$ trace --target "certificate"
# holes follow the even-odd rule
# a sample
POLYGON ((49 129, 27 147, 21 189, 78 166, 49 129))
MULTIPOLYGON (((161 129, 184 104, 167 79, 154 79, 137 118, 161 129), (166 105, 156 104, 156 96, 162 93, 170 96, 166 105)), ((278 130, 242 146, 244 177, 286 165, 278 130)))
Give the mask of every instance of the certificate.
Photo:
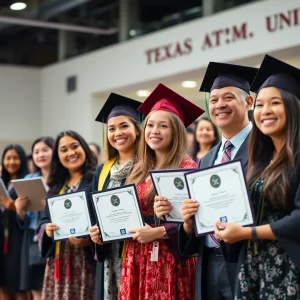
POLYGON ((224 222, 233 222, 245 226, 254 224, 252 210, 249 199, 248 192, 242 166, 240 161, 235 161, 219 165, 214 167, 185 174, 185 177, 189 192, 190 198, 195 200, 199 203, 199 207, 195 216, 195 229, 197 236, 214 232, 214 226, 217 220, 224 222))
POLYGON ((59 227, 58 230, 54 231, 54 240, 60 240, 69 238, 71 235, 76 237, 89 235, 89 231, 91 224, 85 191, 77 191, 79 192, 70 193, 62 195, 58 195, 47 199, 51 220, 51 222, 55 224, 59 227))
POLYGON ((29 201, 28 205, 25 207, 26 211, 43 211, 45 207, 41 204, 41 200, 46 198, 47 192, 47 187, 44 183, 42 177, 37 177, 35 178, 28 178, 24 179, 12 180, 12 183, 15 189, 18 196, 19 197, 26 197, 30 200, 29 201))
POLYGON ((117 241, 127 239, 132 237, 132 233, 128 233, 128 230, 143 227, 144 224, 135 187, 135 185, 127 185, 122 187, 93 193, 91 193, 94 206, 97 218, 98 225, 101 232, 101 238, 104 243, 107 242, 117 241))
POLYGON ((165 216, 165 221, 176 222, 183 222, 180 212, 181 205, 184 199, 189 199, 189 196, 185 180, 184 174, 191 171, 196 169, 181 169, 177 170, 164 170, 150 171, 150 173, 157 195, 162 196, 168 199, 168 200, 174 208, 172 210, 169 214, 165 216))

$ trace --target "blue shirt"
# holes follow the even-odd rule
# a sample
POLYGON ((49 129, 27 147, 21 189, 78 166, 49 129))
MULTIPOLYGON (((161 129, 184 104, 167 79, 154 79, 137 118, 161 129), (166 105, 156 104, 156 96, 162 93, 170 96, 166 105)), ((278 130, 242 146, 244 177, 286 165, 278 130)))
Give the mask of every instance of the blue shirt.
MULTIPOLYGON (((231 150, 231 160, 233 160, 240 147, 251 131, 253 126, 251 122, 248 122, 250 123, 246 126, 239 132, 233 137, 230 140, 231 144, 232 142, 233 147, 231 150)), ((215 161, 214 165, 220 164, 223 156, 225 142, 228 140, 223 136, 222 137, 222 141, 221 146, 219 150, 217 158, 215 161)))
MULTIPOLYGON (((231 160, 233 160, 240 147, 243 143, 249 134, 252 129, 253 126, 251 122, 248 122, 250 123, 246 126, 239 132, 233 137, 230 140, 231 144, 232 142, 233 147, 231 150, 231 160)), ((223 136, 222 135, 222 139, 221 146, 218 153, 217 158, 215 161, 214 165, 221 164, 222 157, 223 155, 225 142, 228 140, 223 136)), ((216 247, 215 243, 211 239, 208 234, 205 238, 205 245, 210 248, 216 247)))

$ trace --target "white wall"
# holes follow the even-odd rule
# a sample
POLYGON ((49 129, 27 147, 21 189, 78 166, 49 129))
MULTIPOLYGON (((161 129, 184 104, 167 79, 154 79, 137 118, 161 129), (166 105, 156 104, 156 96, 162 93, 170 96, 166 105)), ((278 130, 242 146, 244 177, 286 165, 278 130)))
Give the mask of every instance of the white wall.
POLYGON ((48 67, 42 70, 42 133, 52 134, 67 128, 72 128, 79 131, 89 140, 93 139, 93 120, 97 113, 93 99, 93 94, 97 92, 111 91, 136 84, 168 77, 181 73, 198 70, 205 67, 209 61, 240 61, 245 58, 293 47, 300 44, 300 9, 299 1, 290 0, 286 1, 277 0, 272 2, 262 1, 243 6, 204 18, 195 20, 181 25, 147 35, 137 39, 113 46, 48 67), (69 95, 65 93, 65 84, 66 76, 78 74, 78 91, 69 95), (170 52, 174 55, 177 42, 180 44, 182 55, 177 54, 177 58, 171 58, 155 63, 155 50, 159 59, 166 55, 164 46, 169 45, 170 52), (290 18, 290 25, 285 23, 278 17, 280 13, 290 18), (157 48, 153 51, 150 64, 146 51, 157 48), (267 27, 267 18, 271 21, 271 31, 267 27), (189 44, 190 50, 183 46, 185 42, 189 44), (235 34, 240 31, 240 38, 235 34), (217 40, 219 34, 219 45, 217 40))
POLYGON ((0 66, 0 102, 1 106, 0 113, 0 154, 2 151, 3 147, 9 143, 21 143, 28 151, 32 141, 41 134, 41 89, 40 70, 32 68, 8 67, 0 66))
POLYGON ((105 93, 135 86, 135 88, 147 82, 154 82, 163 81, 179 74, 191 72, 195 74, 202 73, 209 61, 229 61, 243 63, 249 63, 249 58, 255 57, 254 65, 258 64, 263 54, 289 49, 300 45, 300 5, 298 0, 273 0, 271 6, 269 1, 261 1, 231 9, 208 17, 199 19, 160 31, 132 40, 46 67, 40 71, 28 68, 0 67, 1 108, 0 113, 0 141, 17 140, 29 141, 42 134, 56 135, 61 130, 72 129, 78 131, 89 141, 100 141, 102 128, 100 124, 95 124, 94 119, 105 100, 105 93), (78 90, 70 94, 66 93, 66 78, 76 74, 78 78, 78 90), (267 20, 271 21, 271 28, 267 29, 267 20), (165 58, 168 53, 173 57, 165 58), (284 18, 288 18, 288 22, 284 22, 284 18))

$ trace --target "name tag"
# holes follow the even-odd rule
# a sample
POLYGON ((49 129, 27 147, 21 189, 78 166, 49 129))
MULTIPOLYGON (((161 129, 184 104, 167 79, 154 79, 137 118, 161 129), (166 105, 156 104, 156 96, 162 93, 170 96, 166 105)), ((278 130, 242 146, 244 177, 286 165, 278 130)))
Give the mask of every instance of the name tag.
POLYGON ((159 261, 158 260, 159 246, 159 242, 155 241, 154 243, 153 241, 153 247, 151 253, 150 261, 155 262, 159 261))

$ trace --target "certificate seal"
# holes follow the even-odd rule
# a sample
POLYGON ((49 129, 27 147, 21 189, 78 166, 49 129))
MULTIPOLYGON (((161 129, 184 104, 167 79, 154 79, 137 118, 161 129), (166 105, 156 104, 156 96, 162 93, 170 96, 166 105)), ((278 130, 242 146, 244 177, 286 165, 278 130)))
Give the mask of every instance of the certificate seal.
POLYGON ((111 198, 111 204, 114 206, 119 206, 120 202, 120 200, 118 196, 114 195, 112 195, 111 198))
POLYGON ((217 175, 212 175, 210 178, 210 183, 213 188, 219 188, 221 184, 221 178, 217 175))
POLYGON ((174 179, 174 184, 177 189, 182 190, 184 189, 184 183, 182 179, 177 177, 174 179))
POLYGON ((67 199, 64 201, 64 206, 66 209, 70 209, 72 206, 72 204, 71 200, 67 199))

